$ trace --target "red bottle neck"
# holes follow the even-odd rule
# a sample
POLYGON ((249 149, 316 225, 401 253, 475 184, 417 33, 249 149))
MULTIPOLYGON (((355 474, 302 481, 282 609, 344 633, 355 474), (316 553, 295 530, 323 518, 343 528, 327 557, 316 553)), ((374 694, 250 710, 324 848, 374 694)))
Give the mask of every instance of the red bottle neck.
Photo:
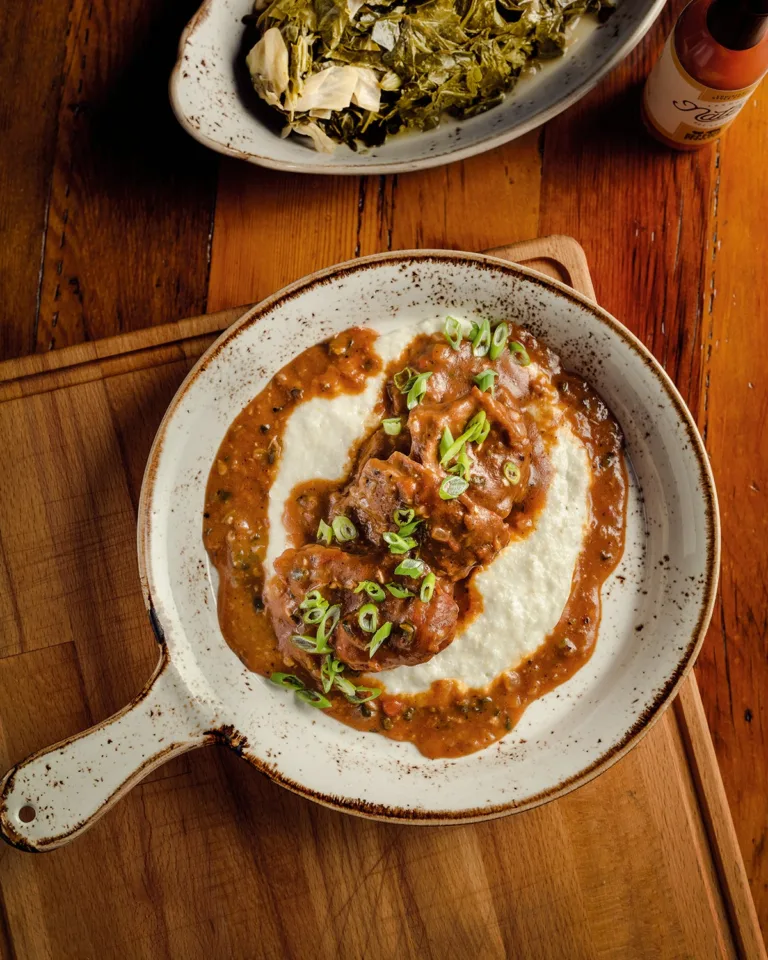
POLYGON ((746 50, 758 45, 768 31, 768 0, 714 0, 707 13, 707 26, 713 38, 725 48, 733 50, 746 50))

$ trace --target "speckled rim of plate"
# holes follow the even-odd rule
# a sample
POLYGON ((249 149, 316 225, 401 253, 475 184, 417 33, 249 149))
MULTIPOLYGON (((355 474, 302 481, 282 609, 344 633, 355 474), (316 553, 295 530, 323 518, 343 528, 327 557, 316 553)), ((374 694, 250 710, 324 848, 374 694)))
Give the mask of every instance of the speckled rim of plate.
MULTIPOLYGON (((163 654, 153 679, 131 705, 91 729, 40 752, 10 770, 0 786, 0 835, 17 847, 29 850, 53 849, 85 830, 147 773, 172 756, 212 742, 225 743, 276 782, 301 795, 332 808, 379 820, 434 824, 463 823, 495 818, 534 807, 571 791, 605 771, 639 741, 667 706, 692 666, 701 645, 713 609, 719 566, 720 532, 715 488, 708 459, 692 417, 672 382, 642 343, 604 310, 569 287, 519 265, 484 255, 443 251, 403 251, 363 258, 323 270, 295 283, 263 301, 221 335, 194 366, 171 403, 160 426, 147 465, 139 511, 139 563, 144 596, 163 654), (247 739, 225 714, 212 721, 210 711, 199 711, 200 690, 191 690, 188 671, 183 678, 178 668, 179 650, 169 650, 164 633, 167 626, 148 553, 151 504, 158 466, 169 427, 186 400, 190 389, 228 345, 259 320, 308 291, 375 267, 400 264, 401 270, 431 263, 472 266, 500 272, 551 290, 616 334, 654 377, 683 428, 698 467, 708 549, 696 625, 667 680, 622 739, 609 745, 590 765, 524 801, 455 810, 433 810, 374 803, 326 793, 308 787, 281 772, 277 763, 252 752, 247 739), (92 763, 104 762, 106 744, 118 743, 117 758, 106 754, 110 772, 84 788, 84 746, 92 751, 92 763), (44 815, 28 825, 19 814, 30 804, 44 815), (69 809, 57 807, 60 796, 52 788, 57 787, 68 797, 69 809), (186 735, 181 739, 172 738, 182 722, 186 735)), ((194 680, 205 686, 205 675, 194 680)), ((367 736, 350 730, 351 736, 367 736)))
POLYGON ((641 43, 668 0, 654 0, 636 27, 606 61, 590 75, 573 91, 560 97, 549 107, 509 129, 487 137, 465 147, 458 146, 433 155, 415 160, 396 160, 367 164, 351 162, 331 166, 310 161, 313 151, 307 149, 308 163, 283 162, 251 152, 235 149, 202 133, 182 107, 179 92, 182 75, 185 50, 196 29, 205 21, 215 0, 205 0, 181 33, 176 60, 169 81, 169 98, 174 115, 187 133, 204 146, 218 153, 264 167, 288 172, 329 175, 376 175, 402 173, 439 166, 465 159, 491 150, 520 137, 547 122, 567 109, 588 93, 641 43))

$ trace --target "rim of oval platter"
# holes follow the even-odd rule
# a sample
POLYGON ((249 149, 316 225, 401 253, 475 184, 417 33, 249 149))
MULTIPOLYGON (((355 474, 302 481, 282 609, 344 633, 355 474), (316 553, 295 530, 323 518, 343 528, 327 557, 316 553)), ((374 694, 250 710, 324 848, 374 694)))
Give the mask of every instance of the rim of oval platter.
POLYGON ((441 166, 468 158, 492 150, 520 137, 544 124, 572 106, 588 93, 627 57, 643 39, 662 11, 667 0, 650 0, 647 11, 639 17, 636 26, 610 56, 572 92, 561 96, 547 108, 501 132, 493 134, 464 147, 454 146, 433 155, 412 160, 396 160, 371 163, 349 162, 330 165, 312 162, 312 151, 307 149, 307 162, 283 161, 232 147, 201 132, 182 107, 180 89, 183 79, 184 54, 189 40, 207 18, 215 0, 204 0, 181 33, 176 58, 169 80, 169 99, 173 113, 184 130, 199 143, 215 152, 266 168, 287 172, 328 175, 375 175, 404 173, 441 166))
MULTIPOLYGON (((675 666, 653 699, 619 741, 608 744, 604 752, 577 773, 530 797, 491 806, 454 810, 398 807, 322 793, 284 775, 278 768, 240 747, 238 731, 224 738, 232 748, 273 781, 299 795, 336 810, 386 822, 419 823, 430 825, 480 822, 527 810, 562 796, 594 779, 613 765, 640 741, 664 712, 692 668, 704 639, 715 603, 720 563, 720 523, 715 485, 707 453, 692 416, 672 380, 641 341, 602 307, 567 285, 524 266, 487 255, 458 251, 436 250, 404 250, 354 259, 320 270, 285 287, 251 308, 217 338, 191 369, 172 400, 158 428, 145 469, 138 511, 137 539, 139 571, 145 603, 157 635, 164 648, 164 658, 170 658, 164 638, 165 625, 159 622, 155 603, 150 549, 150 513, 155 477, 169 425, 192 384, 201 377, 222 349, 258 320, 289 301, 318 286, 356 272, 383 265, 401 263, 417 265, 426 262, 463 263, 515 275, 551 291, 591 313, 593 319, 619 336, 657 381, 685 431, 699 471, 696 485, 700 492, 706 528, 706 562, 697 621, 678 658, 675 666)), ((241 411, 232 409, 232 419, 241 411)))

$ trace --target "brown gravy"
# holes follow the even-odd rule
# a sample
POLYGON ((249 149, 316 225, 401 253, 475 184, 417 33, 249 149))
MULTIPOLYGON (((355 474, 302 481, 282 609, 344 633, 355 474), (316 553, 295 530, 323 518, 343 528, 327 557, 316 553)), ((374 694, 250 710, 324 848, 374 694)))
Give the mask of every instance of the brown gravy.
MULTIPOLYGON (((600 621, 600 587, 622 557, 628 482, 620 429, 599 397, 585 381, 560 371, 557 357, 523 330, 512 327, 511 338, 523 341, 532 360, 552 373, 552 381, 572 429, 586 447, 592 472, 589 500, 590 525, 574 575, 569 600, 557 626, 533 656, 513 670, 506 671, 485 689, 471 690, 453 681, 436 681, 428 691, 414 695, 387 694, 358 706, 336 695, 328 712, 349 726, 412 742, 427 757, 457 757, 479 750, 501 738, 514 727, 528 704, 572 676, 592 654, 600 621)), ((295 664, 282 656, 262 601, 269 492, 277 470, 286 420, 297 405, 313 397, 362 392, 368 377, 382 371, 375 349, 376 333, 356 328, 308 350, 286 365, 233 422, 218 452, 208 481, 204 517, 204 543, 220 576, 218 610, 223 636, 249 669, 268 677, 275 671, 295 671, 295 664)), ((347 483, 312 480, 293 489, 283 520, 294 545, 314 541, 319 517, 324 516, 329 498, 347 483)), ((544 427, 532 459, 539 480, 510 516, 514 536, 528 535, 545 500, 549 476, 545 452, 552 438, 544 427)), ((470 577, 455 584, 460 626, 481 612, 483 602, 470 577)), ((433 339, 439 345, 442 333, 432 338, 418 337, 387 372, 400 370, 433 339)), ((392 417, 391 402, 385 396, 377 413, 392 417)), ((376 675, 368 673, 362 683, 381 686, 376 675)), ((520 373, 511 366, 505 375, 513 378, 520 373)), ((523 379, 511 389, 528 389, 523 379)))

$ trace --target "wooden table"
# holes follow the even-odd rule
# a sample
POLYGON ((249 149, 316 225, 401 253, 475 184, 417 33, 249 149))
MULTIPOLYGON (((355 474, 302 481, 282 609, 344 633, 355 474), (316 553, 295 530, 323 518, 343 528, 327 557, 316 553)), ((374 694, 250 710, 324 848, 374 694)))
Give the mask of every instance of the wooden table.
POLYGON ((724 529, 720 600, 696 670, 763 931, 768 931, 768 734, 765 705, 768 684, 768 568, 764 492, 768 487, 768 388, 763 331, 767 296, 763 273, 768 183, 763 164, 768 148, 768 95, 760 90, 721 144, 692 155, 674 156, 645 139, 638 120, 639 89, 682 2, 670 3, 655 28, 628 60, 577 106, 535 133, 487 155, 426 173, 356 180, 286 176, 219 159, 189 140, 174 122, 163 94, 178 35, 196 0, 126 0, 117 7, 106 0, 32 0, 1 5, 0 104, 0 357, 24 355, 256 300, 307 272, 355 255, 408 247, 483 249, 542 234, 567 233, 577 237, 586 249, 599 301, 639 335, 673 376, 701 426, 717 478, 724 529))

